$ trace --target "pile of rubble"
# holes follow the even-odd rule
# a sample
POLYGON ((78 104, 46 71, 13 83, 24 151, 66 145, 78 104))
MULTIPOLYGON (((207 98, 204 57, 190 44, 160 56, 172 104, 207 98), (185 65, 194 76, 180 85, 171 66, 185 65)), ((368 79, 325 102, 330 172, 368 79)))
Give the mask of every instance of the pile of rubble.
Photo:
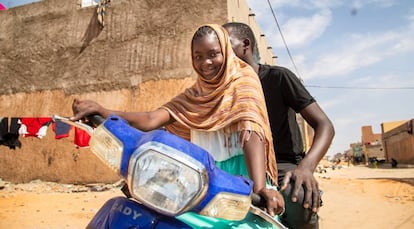
POLYGON ((94 183, 96 184, 64 184, 53 182, 44 181, 38 180, 34 180, 28 183, 20 183, 16 184, 6 181, 5 181, 0 178, 0 192, 4 193, 25 192, 47 193, 48 192, 68 193, 85 192, 100 192, 109 190, 114 189, 120 189, 124 185, 124 181, 122 180, 112 184, 94 183))

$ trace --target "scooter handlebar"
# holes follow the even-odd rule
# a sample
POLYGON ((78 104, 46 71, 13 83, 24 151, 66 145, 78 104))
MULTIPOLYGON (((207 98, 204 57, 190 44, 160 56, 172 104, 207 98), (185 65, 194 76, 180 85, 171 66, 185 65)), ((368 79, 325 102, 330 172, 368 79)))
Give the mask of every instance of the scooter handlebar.
POLYGON ((90 120, 88 121, 92 123, 94 127, 96 127, 103 123, 106 120, 100 115, 90 115, 92 116, 88 116, 87 119, 90 120))
POLYGON ((252 193, 252 206, 251 206, 249 211, 254 214, 258 216, 276 226, 281 229, 288 229, 283 224, 270 215, 265 211, 260 208, 262 208, 266 207, 266 203, 264 198, 261 196, 255 193, 252 193))
POLYGON ((257 207, 266 207, 266 203, 265 199, 261 196, 255 193, 252 193, 252 204, 257 207))

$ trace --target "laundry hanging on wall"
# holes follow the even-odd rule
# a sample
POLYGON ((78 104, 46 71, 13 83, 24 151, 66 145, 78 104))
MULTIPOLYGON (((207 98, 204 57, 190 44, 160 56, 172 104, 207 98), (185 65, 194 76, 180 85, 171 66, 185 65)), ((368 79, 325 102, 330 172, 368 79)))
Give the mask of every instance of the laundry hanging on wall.
POLYGON ((89 133, 81 129, 75 127, 75 128, 68 124, 60 121, 59 120, 55 121, 50 117, 15 117, 11 118, 5 117, 0 117, 0 145, 4 145, 7 146, 11 149, 15 149, 17 147, 21 148, 22 145, 18 138, 21 134, 24 137, 36 137, 41 139, 46 136, 48 127, 52 125, 52 129, 55 134, 55 139, 59 139, 66 138, 70 136, 70 132, 73 128, 75 130, 74 137, 73 141, 76 147, 89 147, 89 143, 90 137, 89 133))
POLYGON ((69 137, 69 133, 72 128, 72 126, 66 123, 59 121, 61 120, 56 120, 56 121, 52 123, 52 129, 55 133, 55 139, 59 139, 69 137))
POLYGON ((75 127, 74 144, 78 147, 89 147, 90 135, 86 131, 79 128, 75 127))
POLYGON ((46 135, 47 129, 47 128, 51 123, 53 118, 49 117, 22 117, 20 118, 21 124, 21 128, 20 126, 19 133, 21 134, 25 137, 35 137, 42 138, 46 135))
POLYGON ((19 139, 19 133, 18 131, 20 127, 19 120, 19 118, 15 118, 15 117, 10 118, 10 125, 9 122, 9 118, 7 117, 0 117, 0 145, 4 145, 14 150, 16 147, 21 148, 21 143, 19 139))

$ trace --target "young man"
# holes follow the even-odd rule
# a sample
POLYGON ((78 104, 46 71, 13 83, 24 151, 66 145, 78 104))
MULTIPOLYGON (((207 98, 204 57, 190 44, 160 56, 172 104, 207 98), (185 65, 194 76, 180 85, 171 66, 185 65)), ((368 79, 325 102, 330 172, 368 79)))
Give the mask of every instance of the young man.
POLYGON ((285 199, 286 211, 281 218, 283 223, 290 228, 319 228, 317 212, 321 204, 320 191, 313 173, 320 161, 328 150, 334 135, 334 128, 330 120, 293 72, 283 67, 257 64, 258 54, 255 37, 250 27, 245 24, 232 22, 223 25, 229 34, 233 49, 236 55, 251 66, 259 75, 265 97, 277 160, 279 180, 282 184, 281 190, 285 199), (296 121, 296 113, 299 113, 314 130, 313 144, 305 155, 299 127, 296 121))

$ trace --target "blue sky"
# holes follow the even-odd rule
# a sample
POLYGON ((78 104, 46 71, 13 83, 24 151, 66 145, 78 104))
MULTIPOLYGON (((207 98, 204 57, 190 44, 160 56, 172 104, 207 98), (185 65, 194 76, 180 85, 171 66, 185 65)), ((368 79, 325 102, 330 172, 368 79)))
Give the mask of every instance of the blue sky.
POLYGON ((289 68, 303 79, 305 85, 331 119, 336 129, 335 138, 327 154, 331 155, 348 149, 350 143, 357 142, 361 140, 361 126, 372 125, 374 133, 381 133, 381 123, 390 121, 407 120, 414 118, 414 2, 410 0, 360 0, 270 0, 271 4, 293 60, 292 62, 284 44, 267 0, 247 0, 249 6, 255 14, 255 18, 272 47, 274 55, 278 56, 277 64, 289 68))
POLYGON ((42 0, 0 0, 0 4, 1 2, 6 8, 10 8, 26 4, 34 2, 40 1, 42 0))
MULTIPOLYGON (((274 54, 278 56, 277 64, 287 67, 297 74, 303 80, 305 85, 331 119, 336 129, 336 136, 328 152, 330 156, 348 149, 350 143, 357 142, 361 140, 361 126, 371 125, 375 133, 381 133, 380 125, 384 122, 413 119, 414 117, 414 2, 410 0, 270 0, 293 60, 292 62, 282 40, 267 0, 247 0, 248 4, 254 13, 257 20, 273 49, 274 54)), ((12 7, 37 0, 0 0, 7 7, 12 7)))

